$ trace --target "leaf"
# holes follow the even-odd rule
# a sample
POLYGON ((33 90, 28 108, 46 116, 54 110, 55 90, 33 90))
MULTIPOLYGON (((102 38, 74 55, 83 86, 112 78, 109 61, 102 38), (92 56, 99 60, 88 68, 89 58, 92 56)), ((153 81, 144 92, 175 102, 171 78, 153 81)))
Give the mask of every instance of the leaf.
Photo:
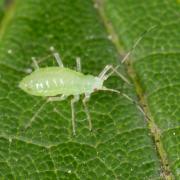
POLYGON ((131 48, 138 39, 141 36, 141 41, 134 50, 130 59, 130 64, 127 68, 129 74, 132 78, 137 90, 137 93, 141 99, 141 103, 146 105, 145 111, 149 118, 148 125, 154 139, 162 166, 162 171, 164 171, 164 179, 177 179, 180 177, 180 173, 179 169, 180 165, 179 155, 180 149, 180 138, 179 134, 180 116, 180 108, 179 103, 180 93, 179 89, 180 85, 180 64, 179 60, 180 48, 180 35, 179 37, 180 24, 179 13, 180 5, 178 1, 144 1, 138 2, 130 1, 128 2, 123 0, 121 1, 115 0, 110 2, 105 0, 104 2, 100 4, 100 11, 103 16, 106 26, 108 28, 107 21, 112 23, 113 30, 109 28, 109 33, 115 34, 119 39, 118 43, 114 41, 120 54, 122 51, 120 47, 124 47, 125 51, 131 48), (149 28, 150 32, 146 32, 149 28), (145 32, 143 36, 140 35, 145 32), (153 26, 156 28, 151 29, 153 26))
MULTIPOLYGON (((97 76, 107 64, 120 64, 119 54, 123 55, 119 47, 126 50, 131 48, 135 38, 150 26, 160 21, 157 15, 152 12, 152 17, 157 18, 157 22, 149 21, 132 29, 134 20, 132 21, 133 14, 126 12, 129 7, 136 8, 136 3, 130 0, 127 6, 124 0, 120 1, 123 6, 119 6, 119 1, 108 1, 103 4, 99 3, 99 9, 91 1, 75 0, 52 0, 48 2, 41 0, 28 0, 24 1, 16 0, 11 5, 4 16, 1 23, 0 40, 0 130, 0 175, 2 179, 161 179, 162 173, 164 178, 178 176, 177 171, 178 164, 174 164, 178 156, 177 136, 173 136, 172 132, 177 134, 178 106, 177 101, 178 89, 174 90, 173 86, 160 91, 160 96, 156 92, 147 98, 143 98, 145 94, 149 94, 163 83, 178 82, 178 76, 170 76, 164 81, 164 73, 175 73, 173 68, 178 68, 178 41, 171 36, 168 42, 175 42, 169 45, 161 39, 167 36, 166 31, 159 37, 159 33, 166 30, 165 26, 154 30, 145 36, 132 55, 132 67, 122 65, 118 70, 123 74, 133 76, 128 70, 132 70, 138 79, 132 78, 132 86, 127 85, 119 77, 113 76, 104 84, 108 87, 120 90, 137 101, 137 95, 143 99, 140 103, 145 102, 148 107, 145 111, 152 121, 147 120, 137 106, 118 94, 107 92, 98 92, 93 94, 88 104, 93 124, 93 131, 89 132, 87 119, 81 101, 76 104, 76 136, 72 136, 70 98, 65 101, 60 102, 46 103, 46 99, 29 95, 18 88, 18 84, 32 67, 31 57, 42 58, 50 55, 49 48, 53 46, 60 54, 66 67, 75 68, 75 57, 81 57, 83 73, 97 76), (151 125, 157 125, 158 129, 162 130, 166 129, 158 140, 163 147, 163 153, 167 154, 168 169, 164 168, 162 156, 159 152, 162 147, 157 146, 158 142, 154 143, 154 138, 157 134, 151 125), (152 56, 146 54, 146 47, 151 48, 148 52, 157 51, 159 46, 157 42, 161 42, 170 53, 173 47, 176 53, 173 53, 173 64, 169 59, 170 54, 156 54, 152 56), (140 49, 144 51, 143 58, 153 58, 156 60, 138 60, 141 55, 140 49), (106 21, 108 17, 112 25, 110 29, 114 30, 112 34, 106 21), (162 99, 170 91, 172 98, 162 99), (148 66, 154 66, 155 71, 148 71, 148 66), (163 70, 156 79, 159 67, 163 70), (170 170, 170 175, 166 175, 166 170, 170 170), (26 129, 23 128, 30 123, 30 127, 26 129), (164 117, 168 117, 166 123, 164 123, 164 117), (171 127, 171 131, 167 129, 167 124, 171 127), (121 47, 116 45, 122 41, 121 47), (152 36, 153 31, 157 36, 152 36), (168 60, 167 64, 161 63, 168 60), (167 108, 164 101, 168 102, 167 108), (116 18, 119 13, 123 14, 116 18), (177 111, 173 114, 175 107, 177 111), (154 42, 154 46, 150 45, 154 42), (147 64, 153 62, 155 64, 147 64)), ((54 65, 53 58, 49 58, 40 65, 42 67, 54 65)), ((177 18, 169 24, 178 39, 178 29, 173 28, 177 21, 177 18)), ((142 17, 141 9, 137 8, 136 15, 137 20, 142 17)), ((178 9, 175 3, 168 12, 178 9)), ((178 13, 174 13, 169 16, 170 21, 178 13)), ((151 12, 146 5, 147 11, 151 12)), ((158 11, 157 6, 154 11, 158 11)))

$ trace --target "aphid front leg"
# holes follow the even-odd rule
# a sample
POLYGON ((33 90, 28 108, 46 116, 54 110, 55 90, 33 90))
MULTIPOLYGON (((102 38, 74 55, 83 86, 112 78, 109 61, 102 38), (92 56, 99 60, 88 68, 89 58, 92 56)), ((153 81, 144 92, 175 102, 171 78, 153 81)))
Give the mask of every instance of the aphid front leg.
POLYGON ((73 99, 71 101, 71 105, 72 119, 72 125, 73 135, 76 135, 75 124, 75 110, 74 105, 78 100, 79 102, 79 95, 75 95, 73 99))
POLYGON ((77 57, 76 60, 76 67, 78 72, 81 72, 81 61, 80 57, 77 57))
POLYGON ((83 100, 83 103, 85 110, 86 115, 88 120, 89 126, 89 130, 92 131, 92 124, 90 114, 88 109, 87 102, 88 102, 90 98, 90 94, 85 94, 85 96, 83 100))

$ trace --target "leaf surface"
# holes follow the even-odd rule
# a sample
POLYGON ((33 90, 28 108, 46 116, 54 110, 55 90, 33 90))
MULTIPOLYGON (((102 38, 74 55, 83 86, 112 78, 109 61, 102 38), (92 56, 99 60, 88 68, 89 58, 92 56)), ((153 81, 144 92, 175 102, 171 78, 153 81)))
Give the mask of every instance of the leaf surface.
POLYGON ((164 178, 169 179, 178 179, 180 176, 180 162, 179 158, 180 152, 180 107, 179 103, 180 95, 180 63, 179 59, 180 51, 180 38, 179 34, 180 26, 180 22, 179 15, 180 5, 178 1, 160 1, 162 2, 154 1, 126 1, 124 0, 120 1, 116 0, 112 1, 104 0, 106 1, 100 1, 100 10, 107 28, 107 21, 110 21, 114 31, 108 27, 109 33, 115 34, 119 41, 114 43, 116 46, 119 53, 130 50, 137 41, 140 40, 137 46, 133 51, 129 59, 129 65, 127 65, 127 69, 135 85, 137 93, 141 100, 141 104, 146 105, 145 112, 150 118, 148 122, 149 128, 154 138, 155 142, 162 166, 162 171, 164 171, 164 178))
MULTIPOLYGON (((93 131, 89 132, 87 119, 81 100, 76 105, 76 136, 72 135, 70 102, 72 97, 64 101, 47 103, 46 98, 30 96, 17 87, 20 81, 32 67, 31 56, 40 59, 51 54, 50 47, 54 47, 60 54, 65 66, 72 69, 76 66, 75 60, 76 56, 81 58, 83 73, 97 76, 107 64, 120 65, 121 53, 114 42, 114 38, 106 26, 105 17, 109 18, 118 42, 122 42, 122 49, 126 50, 131 48, 135 38, 155 22, 149 22, 150 24, 142 24, 133 30, 133 24, 130 20, 133 16, 126 8, 136 8, 136 3, 129 1, 129 6, 125 7, 125 0, 120 7, 119 1, 108 1, 103 4, 99 4, 100 10, 92 1, 76 0, 53 0, 48 2, 41 0, 28 0, 24 1, 16 0, 11 5, 4 16, 1 23, 0 38, 0 140, 0 175, 2 179, 105 179, 160 179, 164 177, 178 176, 176 160, 178 155, 177 137, 172 135, 177 129, 179 107, 177 102, 178 90, 178 70, 174 76, 169 76, 164 80, 164 73, 172 74, 173 68, 178 68, 178 56, 176 55, 179 45, 173 35, 168 42, 173 42, 173 46, 166 44, 164 39, 157 35, 162 32, 162 37, 166 37, 169 31, 160 31, 166 27, 156 29, 147 35, 132 54, 133 64, 132 68, 138 77, 139 87, 143 90, 143 94, 151 94, 146 97, 146 103, 148 107, 147 113, 151 115, 154 123, 149 123, 137 106, 119 94, 108 92, 97 92, 93 94, 88 105, 93 125, 93 131), (161 168, 162 164, 152 131, 151 124, 156 124, 159 130, 166 130, 160 135, 164 150, 168 156, 168 163, 170 163, 170 176, 165 176, 165 170, 161 168), (172 46, 176 53, 164 55, 160 54, 147 55, 147 48, 150 54, 154 51, 158 51, 158 42, 165 43, 164 48, 169 48, 168 52, 172 52, 172 46), (177 87, 173 86, 155 91, 157 87, 164 87, 170 82, 177 82, 177 87), (154 66, 155 70, 149 71, 148 66, 154 66), (162 73, 158 74, 158 68, 162 68, 162 73), (171 96, 166 96, 169 89, 171 96), (117 17, 119 10, 123 13, 117 17), (29 123, 29 128, 23 128, 29 123), (156 36, 152 36, 152 32, 156 33, 156 36), (165 64, 164 60, 170 62, 165 64), (172 131, 168 130, 170 126, 172 131), (139 52, 143 49, 142 54, 139 52)), ((113 76, 105 82, 106 87, 117 89, 127 94, 138 102, 137 84, 132 77, 132 84, 130 87, 117 76, 113 76)), ((56 65, 52 57, 40 64, 41 67, 56 65)), ((121 66, 118 70, 124 75, 128 77, 130 67, 121 66)), ((172 23, 167 24, 177 37, 178 28, 173 31, 176 20, 172 23)), ((141 11, 137 8, 135 17, 142 17, 141 11)), ((176 3, 173 8, 177 7, 176 3)))

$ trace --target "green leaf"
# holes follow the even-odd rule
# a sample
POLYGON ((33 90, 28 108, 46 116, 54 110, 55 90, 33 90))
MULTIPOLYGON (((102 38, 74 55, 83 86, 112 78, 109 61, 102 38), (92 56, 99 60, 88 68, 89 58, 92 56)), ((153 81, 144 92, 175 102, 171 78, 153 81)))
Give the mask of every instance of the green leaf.
MULTIPOLYGON (((161 3, 154 0, 149 1, 150 7, 143 0, 141 4, 133 1, 117 0, 96 4, 91 1, 83 0, 52 0, 48 2, 43 0, 15 0, 9 7, 1 22, 0 37, 0 155, 0 179, 148 179, 171 179, 178 176, 178 119, 179 107, 177 102, 179 93, 178 88, 179 73, 178 68, 178 28, 178 7, 176 3, 161 3), (140 96, 140 104, 145 103, 145 113, 150 119, 146 118, 137 106, 119 94, 107 92, 97 92, 93 94, 88 105, 93 125, 93 131, 89 132, 87 119, 81 100, 76 105, 76 136, 72 135, 70 97, 65 101, 46 103, 46 99, 29 95, 18 88, 18 84, 32 67, 31 57, 42 58, 50 55, 49 48, 53 46, 60 54, 65 66, 71 69, 75 68, 75 57, 81 57, 83 73, 97 76, 107 64, 120 65, 120 55, 125 54, 133 45, 134 40, 140 36, 143 32, 153 25, 159 26, 147 34, 132 53, 130 66, 123 65, 118 69, 121 73, 130 78, 133 85, 127 85, 118 76, 113 76, 104 84, 108 87, 118 89, 137 101, 140 96), (26 129, 23 128, 30 123, 30 127, 26 129), (164 18, 167 7, 168 13, 164 18), (159 46, 163 45, 164 49, 159 46)), ((42 67, 55 65, 52 56, 39 65, 42 67)))
POLYGON ((118 0, 110 1, 105 0, 104 2, 100 4, 100 11, 109 33, 116 35, 118 41, 113 40, 118 52, 126 51, 132 48, 134 43, 141 37, 138 45, 133 51, 129 61, 129 66, 127 63, 127 69, 135 85, 137 93, 141 100, 141 104, 145 104, 145 113, 149 116, 149 120, 147 123, 154 139, 156 145, 165 179, 178 179, 180 176, 180 161, 179 157, 180 153, 180 117, 180 104, 179 106, 180 93, 179 89, 180 85, 180 60, 179 56, 180 52, 180 38, 179 34, 180 28, 180 22, 179 15, 180 3, 177 1, 163 1, 159 2, 154 0, 142 1, 135 2, 132 0, 127 1, 123 0, 119 1, 118 0), (107 24, 109 20, 113 28, 109 28, 107 24), (142 35, 143 31, 146 34, 142 35))
POLYGON ((2 19, 4 15, 4 11, 5 11, 7 5, 4 3, 4 0, 0 0, 0 21, 2 19))

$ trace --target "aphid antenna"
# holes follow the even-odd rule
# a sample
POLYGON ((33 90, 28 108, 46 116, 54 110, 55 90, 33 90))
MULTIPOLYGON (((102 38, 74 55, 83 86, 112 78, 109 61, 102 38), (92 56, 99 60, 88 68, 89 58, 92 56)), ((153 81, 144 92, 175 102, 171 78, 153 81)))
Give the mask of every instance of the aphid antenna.
MULTIPOLYGON (((119 65, 115 66, 117 67, 112 67, 111 65, 107 65, 104 69, 99 75, 99 78, 103 80, 104 81, 108 79, 114 72, 120 76, 122 80, 123 79, 127 84, 130 84, 130 82, 121 74, 116 70, 121 66, 119 65), (108 75, 107 72, 111 69, 112 70, 108 75)), ((157 27, 157 25, 153 25, 155 26, 152 26, 144 32, 142 34, 135 42, 133 46, 130 50, 122 60, 121 63, 124 63, 128 58, 133 51, 137 46, 142 39, 143 39, 146 34, 152 30, 157 27)))
POLYGON ((141 40, 145 37, 145 35, 158 26, 156 25, 154 25, 152 26, 143 32, 140 37, 136 40, 134 44, 130 50, 125 56, 122 60, 121 63, 124 63, 126 61, 133 51, 137 46, 141 40))
POLYGON ((133 103, 137 104, 137 102, 136 102, 131 98, 127 95, 117 90, 104 87, 101 89, 100 90, 113 92, 117 93, 123 96, 127 99, 133 103))
POLYGON ((130 84, 130 81, 129 83, 128 79, 125 78, 122 74, 117 71, 117 70, 120 66, 121 65, 116 65, 118 66, 114 67, 111 65, 107 65, 99 75, 98 77, 103 81, 107 80, 113 73, 115 73, 123 80, 128 84, 130 84), (107 73, 110 69, 111 71, 111 72, 107 74, 107 73))
POLYGON ((126 94, 123 93, 117 90, 104 87, 100 90, 112 92, 114 92, 119 94, 123 96, 131 102, 137 106, 137 107, 142 113, 147 120, 151 120, 150 119, 145 113, 142 107, 135 101, 126 94))

